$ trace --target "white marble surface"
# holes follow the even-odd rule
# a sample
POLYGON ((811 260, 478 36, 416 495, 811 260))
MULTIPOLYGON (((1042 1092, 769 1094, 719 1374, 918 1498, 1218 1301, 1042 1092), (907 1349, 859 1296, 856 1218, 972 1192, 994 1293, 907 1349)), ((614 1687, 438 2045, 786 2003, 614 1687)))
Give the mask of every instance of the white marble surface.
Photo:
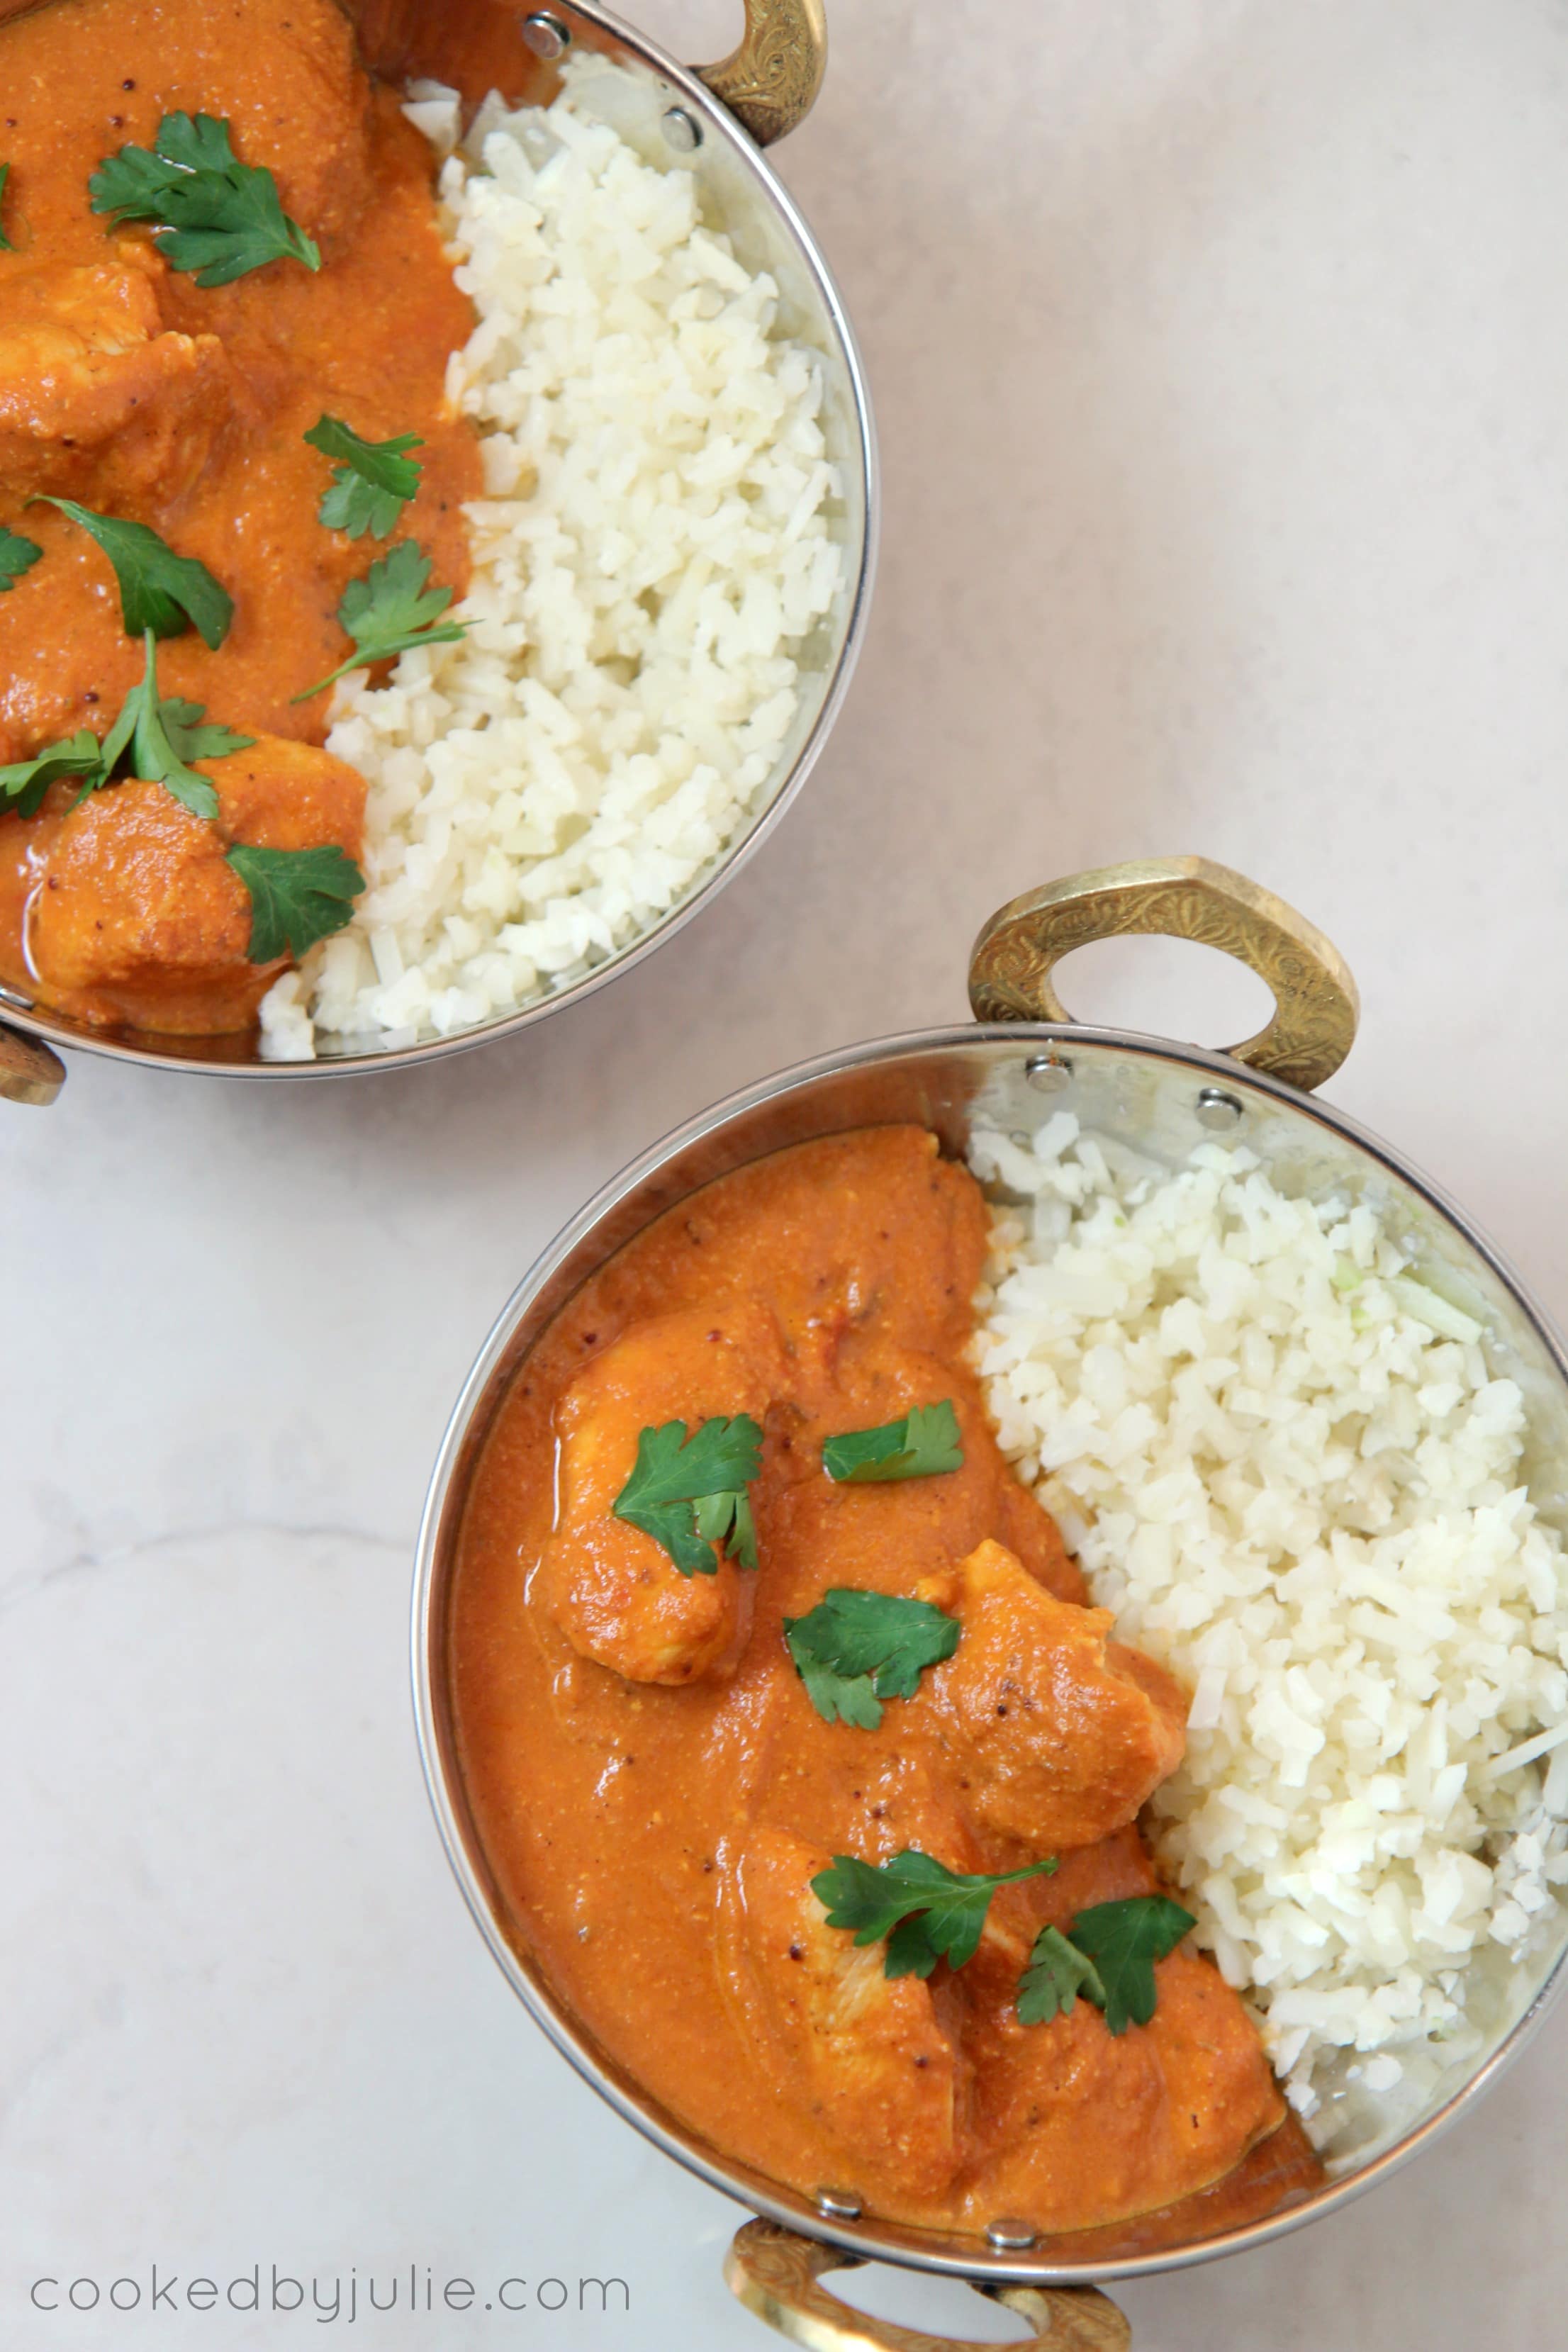
MULTIPOLYGON (((1201 848, 1279 887, 1336 936, 1363 985, 1364 1040, 1331 1093, 1438 1173, 1566 1313, 1568 729, 1568 17, 1552 0, 830 0, 837 56, 822 107, 781 160, 843 277, 879 398, 888 488, 885 562, 868 656, 836 741, 779 837, 714 908, 638 975, 525 1038, 404 1080, 254 1090, 77 1061, 56 1111, 5 1115, 0 1297, 10 1368, 3 1434, 0 2343, 286 2345, 335 2325, 372 2346, 726 2348, 765 2340, 717 2283, 731 2212, 613 2121, 516 2011, 447 1881, 413 1756, 403 1667, 409 1549, 426 1472, 455 1391, 493 1313, 537 1246, 623 1159, 722 1090, 818 1048, 960 1014, 966 942, 992 905, 1041 877, 1122 856, 1201 848), (150 2264, 161 2275, 341 2277, 411 2263, 475 2281, 613 2273, 630 2284, 631 2316, 147 2314, 150 2264), (140 2280, 140 2315, 29 2311, 31 2280, 140 2280)), ((1124 2291, 1142 2352, 1352 2352, 1561 2340, 1568 2008, 1465 2129, 1360 2207, 1261 2254, 1124 2291)), ((1250 1010, 1247 988, 1153 949, 1087 972, 1079 1009, 1213 1038, 1250 1010)), ((727 46, 731 0, 643 0, 642 17, 693 55, 727 46)), ((880 2307, 984 2331, 961 2291, 884 2281, 880 2307)))

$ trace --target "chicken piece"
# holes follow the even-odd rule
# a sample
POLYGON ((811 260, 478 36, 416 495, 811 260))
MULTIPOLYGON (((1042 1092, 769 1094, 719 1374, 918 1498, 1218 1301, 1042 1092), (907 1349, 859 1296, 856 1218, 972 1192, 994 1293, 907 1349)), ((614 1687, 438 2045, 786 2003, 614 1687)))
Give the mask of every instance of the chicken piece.
POLYGON ((994 2155, 975 2187, 987 2210, 1024 2211, 1043 2230, 1074 2226, 1088 2209, 1111 2220, 1152 2210, 1221 2178, 1284 2118, 1285 2107, 1255 2030, 1238 1999, 1205 1958, 1180 1949, 1155 1964, 1156 2010, 1151 2023, 1112 2037, 1100 2011, 1085 2000, 1045 2024, 1021 2025, 1015 2006, 1016 1978, 973 2020, 969 2042, 980 2087, 977 2129, 994 2155))
POLYGON ((961 1616, 964 1632, 953 1657, 927 1675, 921 1686, 967 1783, 967 1801, 981 1821, 1038 1853, 1093 1843, 1129 1821, 1183 1758, 1187 1700, 1179 1685, 1152 1661, 1109 1640, 1112 1613, 1060 1601, 1032 1578, 1012 1552, 988 1539, 953 1570, 921 1580, 918 1596, 961 1616))
POLYGON ((563 1394, 555 1414, 559 1453, 557 1523, 541 1560, 542 1596, 574 1649, 631 1681, 677 1685, 725 1679, 733 1672, 751 1624, 752 1574, 726 1557, 712 1574, 684 1575, 655 1538, 613 1515, 613 1505, 636 1466, 641 1431, 680 1419, 691 1433, 707 1418, 748 1414, 760 1423, 784 1381, 784 1357, 775 1324, 765 1309, 742 1297, 637 1322, 590 1361, 563 1394))
POLYGON ((282 850, 335 844, 356 859, 361 848, 365 785, 358 772, 322 750, 264 736, 249 750, 195 765, 217 791, 220 813, 216 824, 192 815, 162 784, 135 780, 98 792, 60 822, 43 857, 27 933, 29 957, 39 982, 54 995, 93 991, 139 1025, 186 1027, 184 1000, 228 976, 235 989, 222 1000, 230 1025, 243 1026, 281 965, 251 966, 247 956, 252 912, 248 891, 225 858, 231 842, 282 850))
POLYGON ((200 477, 235 404, 237 385, 226 353, 216 335, 163 332, 158 295, 167 267, 151 247, 129 245, 113 257, 85 267, 38 267, 6 278, 0 312, 0 485, 14 501, 40 492, 73 498, 96 509, 139 514, 165 508, 184 495, 200 477))
POLYGON ((962 2109, 968 2082, 953 2035, 943 2029, 931 1986, 914 1976, 889 1980, 883 1974, 883 1946, 857 1948, 848 1931, 832 1928, 809 1881, 830 1864, 830 1854, 785 1831, 755 1831, 739 1865, 744 1950, 783 2080, 845 2152, 847 2177, 852 2186, 934 2196, 946 2187, 960 2159, 962 2109))

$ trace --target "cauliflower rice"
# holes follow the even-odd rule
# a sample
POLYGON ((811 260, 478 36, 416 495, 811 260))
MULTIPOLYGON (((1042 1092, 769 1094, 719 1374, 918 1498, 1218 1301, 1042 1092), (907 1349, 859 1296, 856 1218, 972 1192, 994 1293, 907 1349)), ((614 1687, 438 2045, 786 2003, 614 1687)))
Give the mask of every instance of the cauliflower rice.
MULTIPOLYGON (((310 1058, 322 1033, 377 1049, 469 1028, 552 991, 634 939, 673 906, 732 837, 771 780, 801 704, 801 646, 834 604, 843 561, 825 511, 840 492, 819 422, 823 386, 816 353, 773 332, 777 286, 738 262, 726 237, 702 224, 691 173, 654 167, 578 103, 574 68, 552 106, 508 113, 492 99, 442 171, 438 189, 458 283, 475 301, 479 324, 450 366, 451 396, 479 425, 487 496, 468 508, 474 573, 455 616, 471 624, 464 642, 404 654, 384 687, 351 677, 338 691, 328 747, 368 778, 363 893, 352 923, 274 985, 261 1009, 263 1052, 272 1059, 310 1058)), ((443 149, 458 136, 456 97, 426 87, 408 111, 443 149)))
POLYGON ((1500 1978, 1553 1933, 1568 1864, 1568 1620, 1562 1542, 1526 1496, 1521 1390, 1489 1371, 1480 1326, 1414 1277, 1405 1254, 1370 1204, 1283 1197, 1248 1150, 1205 1144, 1173 1174, 1057 1115, 1029 1142, 978 1130, 970 1153, 977 1175, 1027 1205, 994 1210, 994 1268, 983 1301, 977 1358, 1005 1449, 1056 1515, 1120 1633, 1173 1667, 1193 1689, 1186 1761, 1153 1798, 1149 1823, 1162 1865, 1198 1916, 1197 1938, 1251 2003, 1290 2100, 1327 2150, 1414 2119, 1447 2068, 1483 2048, 1500 1978))

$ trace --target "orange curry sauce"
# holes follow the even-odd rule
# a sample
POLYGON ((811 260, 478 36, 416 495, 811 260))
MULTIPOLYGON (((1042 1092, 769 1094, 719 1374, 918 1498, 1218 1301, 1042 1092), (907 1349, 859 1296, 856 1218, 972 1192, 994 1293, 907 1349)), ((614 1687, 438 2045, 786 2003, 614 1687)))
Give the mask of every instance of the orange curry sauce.
MULTIPOLYGON (((433 581, 463 592, 468 568, 461 504, 480 489, 477 441, 443 397, 447 362, 473 324, 438 243, 429 147, 357 62, 350 21, 331 0, 56 0, 0 26, 0 161, 10 164, 3 222, 15 251, 0 251, 0 522, 37 541, 44 555, 0 600, 0 764, 21 760, 84 726, 102 737, 142 668, 142 647, 125 635, 111 565, 84 531, 32 497, 41 490, 153 526, 180 554, 200 559, 235 599, 234 626, 216 654, 192 631, 159 647, 160 689, 205 703, 210 718, 250 733, 321 742, 330 697, 290 702, 353 649, 334 615, 344 588, 392 543, 326 530, 316 519, 331 465, 301 437, 328 411, 370 440, 417 433, 424 478, 394 537, 415 539, 434 561, 433 581), (319 274, 286 258, 205 291, 156 254, 146 226, 110 228, 89 209, 89 179, 123 144, 153 145, 163 116, 179 110, 226 118, 238 160, 273 171, 283 207, 321 247, 319 274)), ((204 863, 184 815, 156 804, 163 835, 117 854, 105 803, 97 840, 74 845, 73 888, 93 860, 114 906, 97 933, 84 916, 52 972, 28 958, 24 919, 76 788, 58 785, 38 817, 0 819, 0 978, 84 1020, 196 1032, 246 1026, 277 969, 247 966, 247 901, 216 852, 204 863), (104 950, 132 886, 141 887, 145 935, 104 950), (211 936, 193 942, 185 899, 213 901, 211 936)), ((300 815, 298 764, 278 780, 250 778, 239 791, 251 840, 288 848, 336 839, 356 850, 363 787, 340 762, 321 768, 317 798, 334 812, 324 831, 300 815), (258 820, 258 795, 270 780, 270 813, 258 820)), ((207 767, 230 818, 223 762, 207 767)))
POLYGON ((870 2214, 975 2231, 1003 2213, 1056 2233, 1152 2211, 1231 2176, 1268 2208, 1316 2176, 1240 2001, 1190 1945, 1158 1964, 1155 2019, 1114 2039, 1093 2006, 1026 2028, 1015 2014, 1019 1975, 1039 1927, 1157 1885, 1135 1816, 1181 1752, 1186 1696, 1158 1666, 1111 1643, 1051 1519, 1016 1481, 996 1446, 965 1351, 985 1249, 986 1209, 975 1181, 920 1129, 889 1127, 795 1147, 719 1181, 668 1213, 622 1251, 559 1316, 516 1378, 482 1455, 464 1524, 451 1620, 453 1696, 466 1790, 517 1940, 616 2061, 720 2151, 808 2193, 826 2181, 857 2189, 870 2214), (608 1514, 647 1425, 747 1412, 766 1428, 762 1475, 752 1489, 761 1568, 683 1579, 654 1540, 608 1514), (880 1958, 827 1926, 808 1882, 838 1852, 879 1863, 911 1846, 962 1872, 1002 1872, 1056 1852, 1059 1872, 1000 1890, 971 1964, 888 1982, 880 1958), (780 1626, 843 1585, 936 1600, 963 1622, 958 1651, 868 1730, 823 1720, 794 1668, 780 1626), (837 1486, 822 1471, 823 1439, 951 1397, 963 1433, 963 1469, 895 1484, 837 1486))

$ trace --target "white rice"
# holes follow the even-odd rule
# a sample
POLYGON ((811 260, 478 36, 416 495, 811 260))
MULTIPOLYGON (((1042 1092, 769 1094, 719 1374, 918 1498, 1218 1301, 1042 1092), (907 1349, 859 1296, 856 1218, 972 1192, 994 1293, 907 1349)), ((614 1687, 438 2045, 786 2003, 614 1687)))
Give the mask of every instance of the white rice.
POLYGON ((1368 1203, 1284 1198, 1247 1150, 1205 1145, 1172 1174, 1057 1115, 1030 1141, 977 1132, 971 1155, 977 1175, 1028 1205, 994 1211, 994 1266, 983 1302, 978 1359, 1005 1449, 1061 1521, 1099 1602, 1117 1612, 1120 1633, 1173 1666, 1193 1688, 1186 1761, 1153 1799, 1149 1824, 1163 1867, 1198 1916, 1197 1937, 1251 2002, 1290 2099, 1331 2153, 1367 2128, 1369 2105, 1403 2128, 1457 2061, 1474 2057, 1498 2020, 1498 1983, 1560 1931, 1558 1892, 1568 1877, 1568 1599, 1562 1543, 1524 1491, 1525 1411, 1520 1386, 1489 1371, 1480 1326, 1415 1277, 1405 1252, 1368 1203))
MULTIPOLYGON (((467 1029, 551 992, 643 932, 678 900, 731 840, 773 778, 801 703, 801 646, 834 604, 843 562, 826 511, 841 488, 825 451, 817 354, 775 332, 776 283, 740 264, 726 236, 702 222, 691 173, 652 166, 578 102, 572 76, 554 105, 509 114, 492 99, 438 184, 457 282, 474 300, 479 323, 451 367, 451 394, 479 427, 487 496, 467 509, 474 562, 471 587, 454 615, 472 623, 464 642, 404 655, 384 688, 351 677, 338 690, 329 747, 368 778, 364 892, 352 924, 273 987, 262 1007, 262 1051, 273 1059, 310 1058, 321 1032, 377 1046, 467 1029)), ((455 100, 426 87, 408 111, 444 150, 457 136, 455 100)))

